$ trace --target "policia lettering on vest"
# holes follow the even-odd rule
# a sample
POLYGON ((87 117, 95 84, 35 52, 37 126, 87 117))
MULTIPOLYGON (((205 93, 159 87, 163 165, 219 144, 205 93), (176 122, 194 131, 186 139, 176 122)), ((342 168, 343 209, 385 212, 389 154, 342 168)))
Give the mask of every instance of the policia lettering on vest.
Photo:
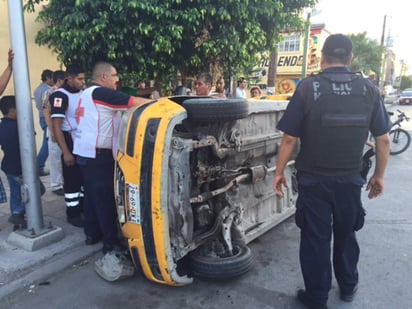
POLYGON ((373 107, 373 103, 368 97, 366 92, 365 79, 358 74, 348 74, 346 80, 335 78, 340 75, 326 76, 322 73, 313 78, 313 100, 307 103, 304 124, 307 129, 302 132, 302 152, 296 163, 297 168, 309 172, 315 172, 325 175, 350 175, 356 173, 362 165, 363 146, 369 134, 369 125, 373 107))
POLYGON ((365 180, 360 174, 363 167, 362 155, 369 132, 376 138, 376 164, 374 172, 366 186, 369 198, 375 198, 383 194, 384 184, 383 179, 389 156, 389 136, 390 122, 378 88, 367 79, 349 70, 352 58, 352 41, 341 33, 327 37, 322 50, 321 66, 322 72, 304 79, 299 84, 277 128, 284 132, 279 152, 274 184, 274 189, 279 198, 283 197, 283 186, 287 186, 284 169, 299 140, 301 145, 295 162, 299 194, 296 206, 295 221, 301 231, 300 250, 300 261, 305 288, 298 291, 298 300, 309 308, 327 308, 328 293, 331 288, 332 266, 340 289, 342 301, 351 301, 357 289, 358 281, 357 265, 359 258, 359 246, 355 234, 363 225, 365 213, 362 206, 361 193, 365 180), (333 234, 333 264, 330 260, 332 232, 333 234))

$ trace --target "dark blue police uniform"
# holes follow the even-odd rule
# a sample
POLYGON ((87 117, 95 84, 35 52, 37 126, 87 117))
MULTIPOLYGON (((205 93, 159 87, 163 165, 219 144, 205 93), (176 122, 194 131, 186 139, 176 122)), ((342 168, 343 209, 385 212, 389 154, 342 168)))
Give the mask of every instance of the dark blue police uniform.
MULTIPOLYGON (((300 259, 307 297, 312 303, 323 305, 327 303, 328 293, 331 288, 332 273, 330 257, 331 253, 331 240, 333 234, 333 266, 336 279, 342 292, 352 292, 358 282, 358 276, 357 265, 360 251, 355 232, 363 226, 364 212, 361 201, 361 189, 365 182, 359 174, 361 167, 345 161, 345 157, 351 156, 357 158, 358 154, 349 153, 341 155, 345 148, 354 148, 351 140, 345 141, 352 146, 343 145, 343 150, 337 151, 333 149, 341 145, 328 145, 333 139, 333 132, 328 143, 321 142, 326 139, 322 134, 331 134, 338 123, 366 123, 366 133, 368 129, 374 136, 379 136, 388 132, 390 128, 390 121, 377 88, 367 80, 363 79, 360 89, 364 90, 364 100, 370 103, 371 110, 364 109, 365 117, 351 117, 351 111, 343 111, 344 121, 330 117, 332 124, 330 128, 321 128, 329 120, 323 116, 322 121, 311 121, 320 123, 317 129, 310 128, 311 124, 308 120, 311 110, 320 99, 323 89, 319 90, 319 76, 312 76, 305 79, 300 83, 291 100, 284 115, 277 125, 278 129, 289 135, 300 138, 301 148, 296 161, 297 175, 299 196, 297 201, 295 218, 297 226, 301 229, 300 259), (342 157, 341 162, 333 157, 342 157), (321 136, 314 136, 313 132, 317 132, 321 136)), ((351 88, 353 74, 345 66, 325 69, 321 74, 333 80, 341 81, 342 87, 330 87, 335 95, 346 95, 346 101, 354 98, 351 88)), ((362 145, 356 147, 355 152, 363 151, 362 145)), ((357 136, 349 136, 355 142, 357 136)), ((358 139, 363 145, 364 137, 358 139)), ((358 124, 353 127, 362 127, 358 124)))

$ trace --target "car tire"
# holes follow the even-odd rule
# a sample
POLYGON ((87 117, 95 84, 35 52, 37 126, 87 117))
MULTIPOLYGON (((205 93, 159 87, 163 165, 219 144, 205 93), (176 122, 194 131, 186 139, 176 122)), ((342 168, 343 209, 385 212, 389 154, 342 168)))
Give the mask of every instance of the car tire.
POLYGON ((233 244, 234 255, 228 257, 208 256, 204 254, 203 246, 197 249, 189 254, 190 260, 190 266, 194 277, 211 280, 225 280, 240 276, 248 272, 252 266, 252 256, 250 248, 245 245, 237 243, 233 244))
POLYGON ((188 120, 205 121, 214 121, 236 120, 246 118, 248 115, 248 104, 246 100, 240 99, 226 99, 204 98, 196 99, 188 99, 184 101, 182 105, 186 109, 188 116, 188 120))

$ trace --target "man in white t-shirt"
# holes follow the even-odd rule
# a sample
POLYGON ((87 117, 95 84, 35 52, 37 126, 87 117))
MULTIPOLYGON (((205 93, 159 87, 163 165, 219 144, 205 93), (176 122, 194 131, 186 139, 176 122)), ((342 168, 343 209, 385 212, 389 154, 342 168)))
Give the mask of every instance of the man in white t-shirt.
POLYGON ((247 84, 246 79, 242 77, 239 81, 238 79, 238 87, 236 89, 236 98, 241 98, 245 99, 247 98, 246 91, 247 84))

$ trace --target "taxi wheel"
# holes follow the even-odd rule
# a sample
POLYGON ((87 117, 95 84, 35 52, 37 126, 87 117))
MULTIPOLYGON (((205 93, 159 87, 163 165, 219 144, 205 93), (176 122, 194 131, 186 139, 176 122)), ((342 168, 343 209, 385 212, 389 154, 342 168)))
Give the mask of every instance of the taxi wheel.
POLYGON ((234 255, 226 257, 212 256, 206 254, 205 250, 201 247, 190 253, 190 266, 194 276, 205 279, 224 280, 240 276, 244 274, 250 270, 252 266, 252 256, 250 248, 245 245, 237 243, 233 243, 233 249, 234 255))
POLYGON ((188 114, 188 119, 193 120, 199 121, 228 120, 235 120, 245 118, 248 116, 248 104, 246 100, 240 99, 227 99, 205 98, 196 98, 190 99, 184 101, 182 105, 186 110, 188 114))

